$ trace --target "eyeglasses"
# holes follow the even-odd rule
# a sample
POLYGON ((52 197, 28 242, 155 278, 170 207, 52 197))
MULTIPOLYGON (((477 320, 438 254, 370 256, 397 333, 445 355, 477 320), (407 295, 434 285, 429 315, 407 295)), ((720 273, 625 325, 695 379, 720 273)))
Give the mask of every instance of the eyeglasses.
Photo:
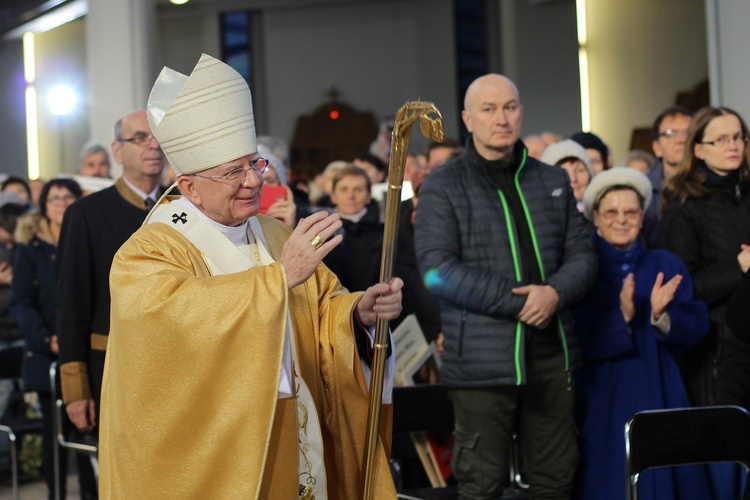
POLYGON ((129 142, 142 147, 150 143, 153 138, 154 140, 154 135, 150 135, 145 133, 140 132, 129 138, 118 138, 117 140, 121 142, 129 142))
POLYGON ((684 138, 686 139, 688 135, 688 131, 685 129, 667 129, 662 132, 658 133, 660 137, 664 137, 670 139, 674 139, 678 137, 684 138))
POLYGON ((54 203, 60 201, 64 201, 62 202, 68 203, 72 202, 76 200, 76 197, 72 195, 64 195, 62 196, 52 196, 47 198, 47 203, 54 203))
POLYGON ((642 210, 632 209, 621 211, 611 209, 603 212, 599 212, 602 217, 606 220, 610 222, 617 220, 621 216, 619 215, 624 215, 628 222, 637 222, 642 213, 642 210))
POLYGON ((724 148, 728 147, 730 143, 738 144, 742 143, 746 144, 748 141, 748 137, 743 134, 737 134, 731 137, 727 136, 723 136, 715 140, 711 141, 700 142, 699 144, 716 146, 717 147, 724 148))
POLYGON ((212 176, 197 174, 189 174, 192 176, 221 181, 225 181, 230 183, 239 185, 245 181, 248 172, 251 171, 257 175, 259 179, 262 179, 263 174, 268 170, 270 160, 260 157, 252 162, 249 167, 241 167, 232 170, 226 174, 219 176, 212 176))

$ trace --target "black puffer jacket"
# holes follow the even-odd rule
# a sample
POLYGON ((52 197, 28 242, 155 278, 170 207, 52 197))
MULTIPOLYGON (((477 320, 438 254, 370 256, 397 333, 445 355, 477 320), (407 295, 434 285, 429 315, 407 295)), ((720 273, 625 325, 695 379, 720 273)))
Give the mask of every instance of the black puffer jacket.
POLYGON ((736 172, 726 176, 719 176, 704 167, 700 167, 706 176, 705 186, 708 190, 708 196, 701 198, 688 198, 683 205, 679 200, 673 200, 665 210, 660 227, 659 246, 673 252, 686 264, 692 275, 696 299, 706 302, 709 306, 710 320, 709 335, 683 358, 683 375, 694 405, 714 405, 726 400, 719 394, 725 390, 716 387, 720 372, 725 371, 739 353, 733 345, 735 341, 726 342, 731 334, 724 317, 724 306, 741 283, 743 276, 737 257, 743 244, 750 244, 750 196, 747 185, 740 183, 736 172))
POLYGON ((520 140, 515 147, 516 158, 521 158, 515 181, 528 214, 510 214, 477 152, 471 147, 460 157, 449 162, 429 175, 422 186, 415 224, 415 242, 420 271, 428 289, 441 299, 442 323, 445 340, 441 381, 449 387, 482 387, 502 385, 520 385, 525 383, 525 328, 516 318, 525 303, 525 298, 511 293, 512 288, 525 284, 520 281, 517 224, 529 224, 535 244, 535 253, 541 260, 543 282, 554 287, 560 298, 557 328, 569 370, 578 364, 580 355, 572 327, 573 323, 568 307, 583 297, 596 279, 597 259, 576 204, 567 174, 563 169, 549 166, 528 157, 520 140))

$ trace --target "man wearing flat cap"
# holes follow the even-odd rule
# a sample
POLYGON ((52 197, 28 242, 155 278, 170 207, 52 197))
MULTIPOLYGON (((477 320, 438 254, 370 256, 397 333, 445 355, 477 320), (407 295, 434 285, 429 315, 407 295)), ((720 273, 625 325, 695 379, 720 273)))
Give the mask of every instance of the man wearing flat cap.
MULTIPOLYGON (((365 360, 375 320, 396 318, 401 310, 401 280, 376 285, 361 293, 349 293, 320 261, 341 241, 339 216, 320 212, 303 219, 294 231, 273 218, 257 215, 266 160, 258 156, 250 92, 242 76, 222 62, 204 54, 188 78, 165 67, 152 90, 147 108, 150 125, 177 175, 181 196, 161 200, 142 227, 118 251, 111 270, 112 324, 103 385, 100 442, 100 493, 103 498, 356 498, 365 439, 369 369, 365 360)), ((396 497, 387 462, 387 440, 381 440, 374 469, 375 498, 396 497)), ((385 404, 390 400, 392 361, 386 371, 385 404)), ((380 425, 385 435, 389 425, 380 425)))

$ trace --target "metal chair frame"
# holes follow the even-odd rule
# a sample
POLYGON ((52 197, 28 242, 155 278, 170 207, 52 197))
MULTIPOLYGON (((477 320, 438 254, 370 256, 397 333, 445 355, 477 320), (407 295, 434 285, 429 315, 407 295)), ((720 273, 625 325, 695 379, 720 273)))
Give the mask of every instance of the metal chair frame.
POLYGON ((18 438, 17 434, 23 434, 36 433, 41 434, 43 430, 42 420, 31 419, 23 421, 15 422, 10 422, 0 425, 0 432, 8 434, 11 462, 12 484, 12 494, 14 500, 19 500, 20 496, 19 484, 18 461, 18 438))
POLYGON ((88 455, 92 465, 97 482, 99 477, 98 456, 98 447, 90 444, 70 440, 65 437, 63 427, 63 410, 64 404, 57 394, 57 364, 55 361, 50 367, 50 376, 51 398, 54 403, 53 422, 56 437, 54 447, 55 500, 60 500, 61 496, 60 485, 61 468, 60 463, 60 453, 68 449, 88 455))
POLYGON ((743 408, 735 406, 718 406, 646 411, 637 413, 625 424, 626 483, 628 500, 638 500, 638 481, 642 472, 652 468, 685 465, 725 462, 736 462, 742 465, 746 472, 750 471, 750 413, 743 408))
MULTIPOLYGON (((0 422, 0 433, 5 433, 8 437, 11 462, 12 486, 12 494, 14 500, 18 500, 20 495, 19 486, 18 456, 19 452, 19 437, 28 434, 43 434, 43 422, 41 418, 23 418, 11 420, 10 419, 0 422)), ((20 362, 17 367, 9 371, 4 371, 3 375, 3 379, 16 381, 20 381, 20 362)), ((19 357, 22 356, 23 350, 19 348, 18 351, 19 357)))

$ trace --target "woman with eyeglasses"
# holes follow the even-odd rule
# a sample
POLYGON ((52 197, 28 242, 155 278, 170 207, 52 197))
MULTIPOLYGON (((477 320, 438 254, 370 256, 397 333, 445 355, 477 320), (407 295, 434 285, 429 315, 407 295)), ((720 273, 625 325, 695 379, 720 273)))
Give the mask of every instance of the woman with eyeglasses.
MULTIPOLYGON (((19 219, 15 234, 17 245, 15 252, 11 290, 11 309, 24 336, 24 353, 22 369, 25 393, 36 392, 38 396, 43 417, 43 439, 42 468, 50 498, 54 498, 54 431, 52 419, 54 404, 51 398, 49 371, 51 363, 57 359, 58 351, 57 336, 55 331, 56 289, 56 248, 65 211, 74 201, 82 196, 82 189, 73 179, 53 179, 44 186, 40 195, 40 212, 30 214, 19 219)), ((96 492, 93 476, 81 482, 81 494, 96 492)), ((64 498, 66 471, 66 453, 61 453, 61 491, 64 498)), ((86 457, 79 454, 79 472, 91 468, 86 457)))
MULTIPOLYGON (((710 107, 698 111, 691 122, 683 158, 676 173, 666 181, 663 194, 665 209, 660 228, 659 246, 673 252, 685 262, 693 277, 696 298, 708 303, 710 318, 709 335, 682 359, 682 369, 690 397, 695 405, 736 404, 748 405, 747 389, 750 384, 750 349, 732 335, 726 324, 724 313, 726 303, 740 285, 750 266, 750 173, 747 125, 735 111, 725 107, 710 107)), ((731 482, 724 479, 718 480, 725 483, 731 482)))
POLYGON ((748 405, 747 395, 737 390, 739 385, 748 386, 750 375, 746 369, 740 369, 719 381, 718 375, 730 366, 750 366, 749 350, 728 349, 727 341, 734 342, 724 320, 724 308, 728 300, 737 289, 750 266, 750 168, 747 144, 748 128, 740 116, 730 108, 703 108, 694 117, 690 127, 684 155, 677 172, 666 182, 664 190, 665 209, 660 230, 659 246, 675 253, 686 263, 693 277, 696 297, 708 304, 710 313, 710 332, 706 339, 685 357, 683 371, 691 398, 696 405, 711 405, 727 403, 748 405))
MULTIPOLYGON (((684 264, 672 254, 660 249, 647 249, 642 245, 641 234, 644 210, 653 195, 652 184, 643 173, 627 167, 614 167, 595 176, 583 195, 584 215, 597 227, 592 239, 600 261, 597 281, 587 297, 572 311, 577 324, 575 331, 585 364, 576 377, 576 420, 579 430, 580 461, 577 473, 575 499, 625 499, 625 460, 623 430, 630 417, 640 411, 691 406, 675 356, 697 344, 708 332, 708 315, 706 305, 694 300, 690 275, 684 264)), ((701 465, 688 468, 650 470, 643 473, 639 485, 639 498, 655 500, 693 498, 710 499, 707 469, 701 465)))

